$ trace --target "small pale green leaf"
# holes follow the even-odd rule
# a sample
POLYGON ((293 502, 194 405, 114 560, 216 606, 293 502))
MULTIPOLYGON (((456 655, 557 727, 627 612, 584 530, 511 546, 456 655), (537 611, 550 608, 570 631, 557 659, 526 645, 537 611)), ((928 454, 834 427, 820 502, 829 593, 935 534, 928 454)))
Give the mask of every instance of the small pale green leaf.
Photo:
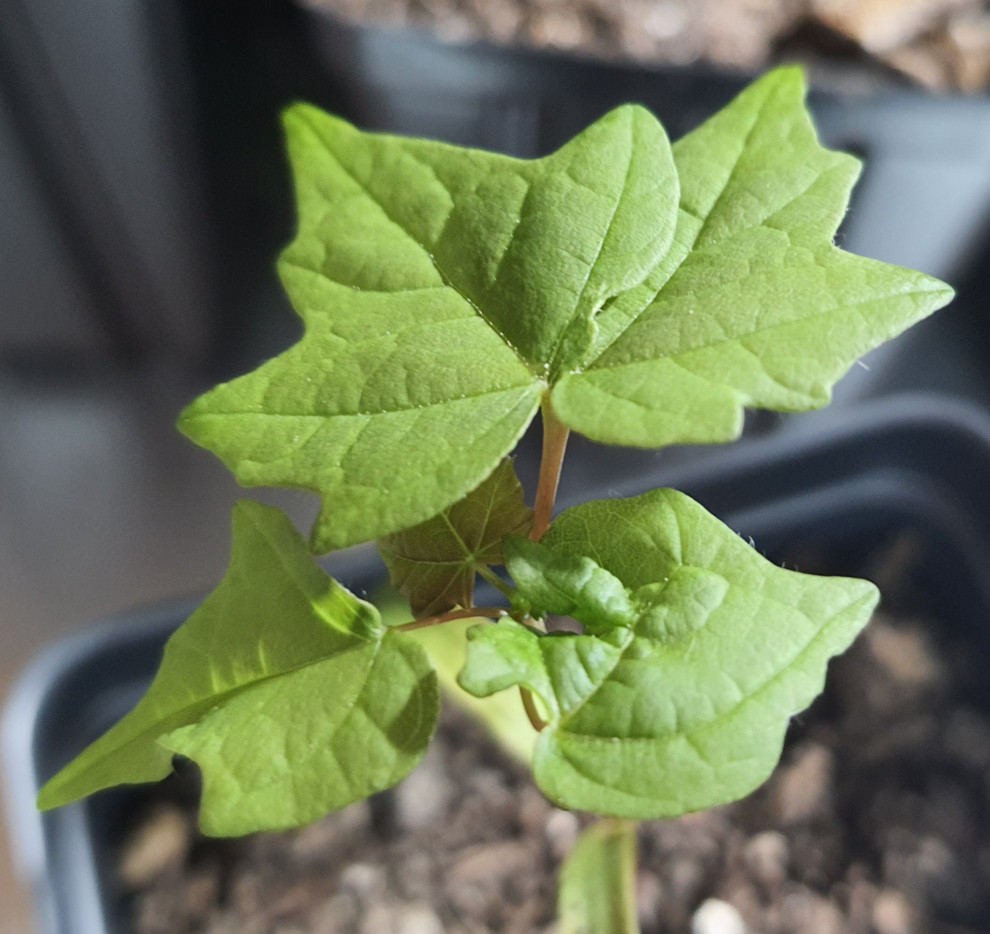
POLYGON ((506 541, 506 565, 522 596, 537 617, 553 614, 571 616, 585 624, 587 631, 596 631, 632 625, 634 615, 633 606, 628 592, 620 580, 585 555, 558 555, 542 544, 516 536, 506 541))
POLYGON ((201 824, 207 833, 227 835, 299 825, 401 780, 422 756, 435 725, 438 708, 436 678, 423 651, 404 635, 386 630, 376 610, 347 591, 315 565, 304 542, 281 511, 244 500, 235 506, 231 565, 224 580, 168 642, 158 675, 135 709, 48 782, 39 794, 39 807, 52 808, 116 784, 158 780, 168 774, 175 751, 195 759, 203 770, 204 790, 201 824))
POLYGON ((764 781, 779 758, 786 726, 821 690, 829 657, 843 651, 866 623, 878 599, 876 588, 866 581, 811 576, 777 568, 686 495, 665 489, 630 499, 593 502, 567 510, 553 523, 542 544, 562 559, 587 559, 616 577, 631 595, 632 627, 604 630, 599 634, 541 634, 508 620, 473 632, 460 684, 479 695, 521 684, 540 694, 551 717, 534 753, 534 774, 544 793, 563 806, 631 818, 669 817, 735 800, 764 781))
POLYGON ((569 427, 601 442, 653 447, 673 443, 727 441, 740 434, 743 406, 802 412, 828 403, 832 385, 861 355, 947 303, 953 294, 947 285, 922 274, 851 255, 835 247, 832 240, 860 168, 856 158, 821 148, 803 101, 806 88, 798 68, 776 70, 749 87, 732 104, 673 146, 681 191, 674 246, 640 284, 621 295, 598 315, 596 341, 581 370, 562 377, 553 394, 554 412, 569 427))
POLYGON ((556 697, 547 669, 540 652, 540 641, 535 632, 507 617, 495 625, 476 625, 466 630, 469 646, 464 665, 457 678, 458 684, 466 691, 476 697, 487 697, 510 687, 521 685, 529 689, 557 713, 556 697))
POLYGON ((639 934, 636 907, 636 825, 628 820, 604 819, 584 829, 562 867, 558 895, 558 934, 639 934))
POLYGON ((458 677, 458 683, 468 692, 478 697, 486 697, 518 684, 526 688, 539 698, 554 720, 579 708, 600 686, 616 667, 633 636, 630 630, 613 630, 604 637, 555 633, 545 636, 510 619, 504 619, 495 625, 476 626, 468 631, 469 645, 464 667, 458 677))
POLYGON ((465 710, 481 723, 503 749, 524 764, 530 765, 537 735, 527 716, 518 691, 509 691, 483 697, 465 691, 459 684, 457 678, 465 663, 469 633, 474 627, 480 630, 495 629, 489 624, 479 625, 478 619, 463 619, 413 631, 407 636, 423 647, 437 673, 444 697, 465 710))
POLYGON ((523 491, 510 460, 506 458, 478 488, 431 520, 380 540, 377 544, 395 587, 410 600, 413 612, 418 617, 435 615, 457 607, 469 607, 472 602, 475 575, 477 567, 503 564, 502 540, 509 534, 527 534, 532 524, 533 513, 523 502, 523 491))

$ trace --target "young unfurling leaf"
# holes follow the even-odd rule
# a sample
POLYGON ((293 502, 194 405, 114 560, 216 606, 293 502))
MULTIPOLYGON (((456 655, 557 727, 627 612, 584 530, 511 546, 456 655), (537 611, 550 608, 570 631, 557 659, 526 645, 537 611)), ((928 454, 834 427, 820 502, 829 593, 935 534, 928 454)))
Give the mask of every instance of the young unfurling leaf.
POLYGON ((475 576, 478 566, 500 565, 504 562, 503 541, 507 535, 528 533, 533 521, 532 511, 524 504, 522 487, 515 473, 512 461, 507 459, 478 488, 431 520, 378 541, 377 545, 396 588, 410 599, 412 610, 417 617, 435 615, 456 607, 471 606, 475 576))
POLYGON ((542 617, 548 614, 571 616, 585 624, 589 631, 607 630, 619 626, 631 626, 634 620, 634 609, 629 593, 620 580, 585 555, 561 555, 543 544, 514 536, 506 541, 507 567, 517 586, 521 597, 533 616, 542 617))
MULTIPOLYGON (((591 502, 568 510, 555 520, 542 545, 562 565, 595 566, 623 585, 630 609, 618 617, 592 599, 574 602, 576 617, 585 623, 586 634, 543 634, 511 620, 473 628, 461 686, 480 697, 519 684, 536 694, 550 717, 533 753, 535 779, 550 798, 567 807, 632 818, 669 817, 737 799, 761 784, 778 760, 787 722, 819 693, 829 658, 844 650, 868 620, 878 598, 875 586, 862 580, 815 577, 777 568, 683 493, 659 489, 632 499, 591 502)), ((545 583, 517 580, 523 598, 538 607, 546 603, 545 583)))

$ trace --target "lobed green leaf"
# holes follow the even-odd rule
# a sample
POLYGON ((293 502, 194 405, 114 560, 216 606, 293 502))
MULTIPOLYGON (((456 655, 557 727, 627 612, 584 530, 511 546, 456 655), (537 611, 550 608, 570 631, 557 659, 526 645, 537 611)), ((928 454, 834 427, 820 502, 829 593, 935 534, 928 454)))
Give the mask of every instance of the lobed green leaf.
POLYGON ((222 385, 189 406, 179 422, 182 432, 219 455, 245 485, 280 485, 312 490, 323 498, 312 546, 320 552, 388 535, 429 520, 476 488, 511 450, 547 395, 558 420, 599 442, 644 446, 731 440, 741 430, 743 406, 795 411, 826 405, 833 384, 859 356, 949 301, 952 289, 924 275, 846 254, 831 242, 859 168, 856 159, 821 148, 804 104, 804 82, 798 69, 780 69, 757 81, 725 109, 672 148, 656 118, 638 106, 619 107, 544 159, 528 161, 427 141, 366 134, 307 105, 293 106, 284 116, 300 214, 298 233, 279 261, 282 280, 306 327, 300 343, 247 376, 222 385))
POLYGON ((805 86, 800 69, 783 67, 754 83, 726 108, 672 147, 681 190, 677 226, 672 248, 638 286, 625 292, 598 315, 596 341, 582 368, 562 377, 553 394, 554 412, 570 428, 604 443, 657 447, 673 443, 729 441, 740 434, 744 406, 800 412, 828 404, 832 386, 860 356, 946 304, 954 294, 947 285, 920 273, 855 256, 834 247, 833 238, 860 168, 856 158, 822 148, 804 104, 805 86))
MULTIPOLYGON (((465 690, 480 696, 521 684, 539 697, 550 721, 537 740, 533 774, 548 797, 567 807, 638 819, 674 816, 735 800, 761 784, 777 762, 788 722, 820 692, 829 658, 844 650, 868 620, 879 596, 874 585, 861 580, 809 576, 775 567, 686 495, 670 490, 657 490, 632 499, 593 502, 567 510, 553 523, 542 544, 561 561, 592 562, 623 584, 632 613, 620 621, 591 601, 575 604, 575 615, 588 632, 543 634, 510 620, 471 629, 467 661, 459 680, 465 690)), ((523 598, 540 607, 544 587, 517 580, 523 598)))
POLYGON ((551 157, 526 161, 419 140, 365 134, 309 106, 296 105, 284 117, 296 180, 299 232, 280 260, 282 280, 307 329, 302 342, 254 373, 217 388, 188 407, 180 421, 181 431, 218 454, 245 485, 289 485, 321 493, 323 508, 314 530, 314 548, 322 551, 389 534, 431 518, 478 486, 510 451, 535 413, 552 374, 578 364, 593 338, 592 316, 616 291, 637 280, 669 247, 676 217, 677 183, 668 141, 656 120, 640 107, 626 107, 609 114, 551 157))
POLYGON ((375 608, 354 596, 315 565, 304 542, 281 511, 244 500, 234 508, 232 560, 225 579, 167 643, 159 672, 136 708, 53 777, 40 791, 38 807, 51 809, 115 784, 154 781, 168 774, 174 752, 193 758, 202 769, 204 786, 200 823, 207 834, 230 835, 299 825, 398 782, 421 758, 435 726, 438 710, 436 677, 422 649, 405 635, 385 629, 375 608))

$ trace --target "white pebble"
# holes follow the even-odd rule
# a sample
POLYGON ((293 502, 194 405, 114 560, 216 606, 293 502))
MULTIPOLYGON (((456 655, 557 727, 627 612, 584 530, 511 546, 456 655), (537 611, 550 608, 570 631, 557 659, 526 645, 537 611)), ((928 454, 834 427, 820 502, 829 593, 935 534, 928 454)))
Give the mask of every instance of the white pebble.
POLYGON ((340 879, 341 888, 353 892, 363 899, 368 900, 382 898, 386 887, 386 873, 384 868, 367 863, 354 863, 349 865, 341 872, 340 879))
POLYGON ((427 904, 413 904, 401 908, 397 913, 397 922, 396 929, 404 934, 445 934, 445 929, 439 918, 427 904))
POLYGON ((874 903, 872 921, 874 930, 879 934, 912 934, 916 930, 914 914, 910 904, 902 893, 888 888, 879 893, 874 903))
POLYGON ((743 854, 746 865, 753 878, 767 888, 777 888, 786 881, 789 856, 788 842, 785 836, 776 831, 765 831, 754 836, 746 843, 743 854))
POLYGON ((120 862, 119 873, 125 884, 136 889, 147 886, 155 879, 169 871, 179 871, 191 845, 191 830, 184 814, 178 807, 162 807, 140 828, 126 844, 120 862))
POLYGON ((717 899, 707 899, 697 910, 692 918, 691 925, 691 934, 746 934, 746 927, 742 917, 736 908, 727 902, 717 899))

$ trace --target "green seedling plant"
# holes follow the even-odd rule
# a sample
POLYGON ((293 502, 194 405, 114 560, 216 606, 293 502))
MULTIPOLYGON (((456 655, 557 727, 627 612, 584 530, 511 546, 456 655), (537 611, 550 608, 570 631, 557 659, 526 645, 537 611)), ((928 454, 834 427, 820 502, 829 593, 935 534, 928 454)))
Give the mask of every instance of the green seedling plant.
POLYGON ((583 836, 561 874, 560 934, 631 932, 636 821, 675 816, 739 799, 764 781, 778 761, 788 721, 820 692, 829 658, 845 649, 868 620, 879 594, 868 581, 807 575, 776 567, 696 502, 674 489, 584 503, 553 516, 557 484, 570 432, 607 444, 653 448, 736 439, 746 407, 795 412, 827 405, 833 384, 863 354, 948 302, 952 290, 925 275, 843 252, 832 242, 860 167, 856 158, 821 147, 806 109, 801 71, 782 68, 755 82, 715 116, 672 146, 657 119, 638 105, 616 108, 548 157, 529 161, 427 141, 364 133, 308 105, 292 106, 284 116, 298 208, 298 233, 279 261, 280 275, 306 330, 297 344, 251 373, 213 389, 181 413, 180 431, 224 460, 241 484, 291 487, 318 493, 322 505, 307 543, 281 511, 249 500, 234 507, 231 565, 221 585, 168 641, 158 675, 136 708, 44 785, 38 805, 53 808, 115 784, 155 781, 169 774, 175 754, 194 760, 202 772, 201 828, 209 835, 234 835, 299 826, 398 783, 423 756, 437 723, 441 683, 473 707, 516 754, 530 760, 536 783, 556 805, 606 816, 583 836), (384 614, 325 574, 313 556, 375 540, 395 585, 410 602, 404 616, 384 614), (508 456, 539 411, 544 453, 531 509, 508 456), (475 606, 474 586, 479 575, 500 594, 495 606, 475 606))

